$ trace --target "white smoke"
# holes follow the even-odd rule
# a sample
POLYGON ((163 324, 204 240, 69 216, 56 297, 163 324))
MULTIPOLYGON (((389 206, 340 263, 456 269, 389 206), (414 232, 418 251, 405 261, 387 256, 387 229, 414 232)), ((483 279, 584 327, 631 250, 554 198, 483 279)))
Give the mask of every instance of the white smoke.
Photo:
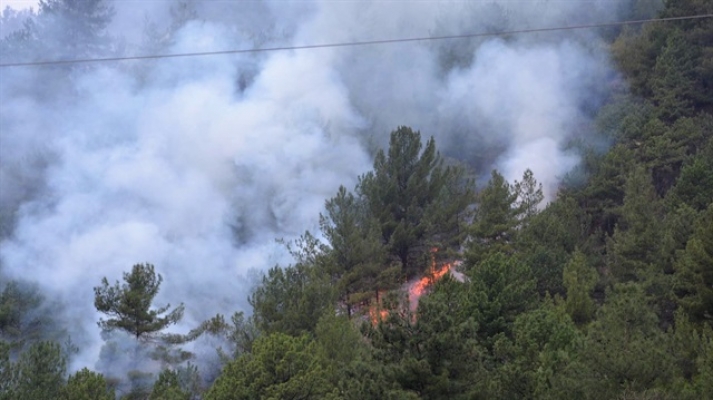
MULTIPOLYGON (((105 276, 112 282, 138 262, 151 262, 165 278, 158 303, 187 304, 183 332, 213 314, 245 310, 252 269, 262 271, 275 264, 289 262, 274 238, 290 239, 315 226, 324 203, 341 184, 352 188, 359 174, 370 169, 369 144, 384 145, 395 126, 408 125, 434 137, 442 152, 476 166, 484 176, 496 166, 512 181, 529 167, 552 194, 560 177, 576 164, 578 158, 564 149, 564 144, 580 133, 611 72, 595 32, 567 32, 527 36, 397 44, 102 64, 75 74, 68 98, 46 99, 55 86, 37 80, 31 67, 4 69, 0 81, 0 215, 11 228, 0 244, 0 264, 5 278, 36 280, 50 297, 64 301, 61 316, 82 351, 75 367, 93 366, 102 345, 91 290, 105 276)), ((586 13, 579 4, 557 1, 501 1, 483 2, 324 1, 320 2, 189 2, 196 16, 173 33, 165 53, 195 52, 280 44, 297 45, 455 34, 615 20, 618 12, 610 1, 590 2, 586 13)), ((112 34, 125 40, 130 51, 141 49, 140 21, 147 18, 161 30, 171 25, 168 2, 117 2, 112 34)))
POLYGON ((510 182, 519 179, 527 168, 533 169, 536 177, 545 186, 548 196, 556 190, 559 179, 578 162, 577 156, 563 148, 564 144, 581 130, 588 118, 581 107, 592 92, 586 90, 602 80, 602 76, 606 74, 606 64, 571 41, 565 40, 555 45, 508 43, 499 39, 485 41, 479 49, 470 68, 463 70, 455 70, 449 75, 444 100, 441 105, 442 114, 453 120, 459 115, 468 115, 474 125, 485 120, 485 129, 496 133, 492 136, 507 148, 497 159, 496 166, 510 182))

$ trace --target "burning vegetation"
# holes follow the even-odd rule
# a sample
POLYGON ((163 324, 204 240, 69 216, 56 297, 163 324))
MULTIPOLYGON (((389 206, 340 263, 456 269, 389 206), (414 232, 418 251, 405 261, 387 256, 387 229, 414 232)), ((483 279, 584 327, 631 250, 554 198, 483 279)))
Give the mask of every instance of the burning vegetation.
MULTIPOLYGON (((420 278, 410 281, 403 285, 399 290, 406 293, 410 311, 415 312, 418 306, 419 299, 425 294, 427 294, 430 288, 447 274, 451 274, 457 281, 464 281, 464 276, 455 269, 462 261, 454 261, 444 262, 439 264, 436 259, 437 248, 431 249, 431 260, 428 269, 420 278)), ((387 317, 389 312, 383 305, 383 293, 379 293, 369 308, 369 317, 373 324, 376 324, 387 317)))

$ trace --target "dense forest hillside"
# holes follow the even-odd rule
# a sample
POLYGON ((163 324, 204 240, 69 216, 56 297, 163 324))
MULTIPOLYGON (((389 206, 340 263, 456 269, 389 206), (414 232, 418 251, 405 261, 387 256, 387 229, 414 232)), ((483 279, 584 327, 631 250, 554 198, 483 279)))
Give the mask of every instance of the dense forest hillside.
MULTIPOLYGON (((355 71, 340 75, 315 58, 258 55, 215 64, 195 59, 168 66, 160 61, 135 60, 105 68, 89 62, 0 68, 1 136, 0 163, 0 342, 0 399, 620 399, 624 400, 713 399, 713 2, 706 0, 626 1, 612 14, 593 6, 590 17, 617 15, 619 19, 692 18, 609 27, 574 38, 541 33, 524 39, 511 35, 404 51, 413 61, 394 61, 399 67, 430 70, 437 79, 412 82, 447 93, 434 104, 417 89, 397 88, 376 75, 366 84, 355 71), (548 61, 561 51, 571 61, 543 62, 573 80, 549 80, 522 90, 542 90, 542 107, 526 105, 502 81, 504 95, 469 74, 491 78, 498 70, 518 84, 532 84, 531 72, 510 75, 508 67, 481 65, 505 60, 548 61), (496 106, 489 109, 473 99, 474 122, 451 102, 473 100, 461 92, 478 90, 496 106), (236 274, 234 263, 272 266, 236 274), (373 94, 392 89, 408 99, 388 107, 396 94, 373 94), (549 96, 561 92, 554 111, 547 108, 549 96), (526 130, 552 130, 533 138, 517 130, 526 130), (281 253, 262 242, 277 237, 281 253), (304 76, 285 79, 283 69, 304 76), (218 135, 223 125, 238 133, 218 135), (499 96, 515 95, 510 105, 499 96)), ((165 24, 146 18, 139 47, 131 36, 114 36, 126 11, 103 0, 42 0, 37 11, 2 12, 1 64, 121 57, 138 49, 144 54, 196 51, 209 32, 237 39, 219 44, 267 47, 297 43, 329 24, 309 7, 290 12, 319 21, 308 28, 287 24, 248 35, 253 10, 230 26, 216 10, 189 2, 172 2, 165 24)), ((521 29, 528 20, 496 1, 479 11, 504 18, 476 24, 491 32, 521 29)), ((548 8, 541 17, 562 26, 590 22, 584 10, 557 9, 568 18, 559 22, 548 8)), ((328 53, 336 65, 363 68, 356 53, 328 53)), ((373 11, 355 14, 356 24, 368 24, 373 11)), ((268 3, 254 2, 271 10, 274 23, 282 17, 268 3)), ((386 53, 364 56, 373 64, 386 53)), ((442 21, 434 32, 451 32, 442 21)))

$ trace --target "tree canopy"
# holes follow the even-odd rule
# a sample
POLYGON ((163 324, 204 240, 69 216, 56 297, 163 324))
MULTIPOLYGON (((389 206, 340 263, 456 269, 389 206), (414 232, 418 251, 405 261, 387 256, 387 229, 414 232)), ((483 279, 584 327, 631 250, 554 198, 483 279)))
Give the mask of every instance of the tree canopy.
POLYGON ((446 246, 459 243, 462 238, 461 216, 472 202, 470 183, 464 177, 464 171, 458 167, 444 166, 444 161, 436 149, 435 141, 432 137, 424 145, 421 140, 421 133, 403 125, 391 133, 388 151, 379 150, 375 157, 373 170, 360 177, 356 192, 364 198, 371 214, 379 223, 382 243, 387 247, 389 254, 400 262, 405 273, 409 276, 424 268, 428 258, 424 257, 433 246, 446 246))
POLYGON ((124 284, 117 281, 112 287, 106 278, 102 278, 102 285, 94 288, 96 309, 110 317, 106 320, 100 319, 98 324, 102 329, 109 330, 120 329, 132 335, 137 339, 147 338, 155 335, 167 327, 180 321, 183 315, 184 308, 182 304, 170 311, 170 304, 154 309, 152 304, 155 297, 158 293, 163 279, 161 275, 155 273, 154 266, 150 264, 135 264, 130 272, 123 274, 124 284))

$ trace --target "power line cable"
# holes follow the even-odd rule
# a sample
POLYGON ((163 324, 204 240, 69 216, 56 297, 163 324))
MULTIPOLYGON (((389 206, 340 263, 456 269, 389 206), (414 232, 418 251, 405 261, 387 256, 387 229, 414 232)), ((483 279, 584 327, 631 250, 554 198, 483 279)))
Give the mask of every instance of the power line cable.
POLYGON ((345 47, 374 45, 456 39, 511 35, 544 32, 598 28, 629 25, 634 25, 655 22, 664 22, 713 18, 713 14, 702 14, 702 15, 622 21, 568 26, 528 29, 494 32, 485 32, 469 34, 442 36, 389 39, 308 45, 245 49, 199 52, 149 55, 100 58, 37 61, 31 62, 6 63, 0 64, 0 68, 30 66, 45 66, 84 63, 112 62, 117 61, 161 59, 185 57, 196 57, 235 54, 315 49, 345 47))

